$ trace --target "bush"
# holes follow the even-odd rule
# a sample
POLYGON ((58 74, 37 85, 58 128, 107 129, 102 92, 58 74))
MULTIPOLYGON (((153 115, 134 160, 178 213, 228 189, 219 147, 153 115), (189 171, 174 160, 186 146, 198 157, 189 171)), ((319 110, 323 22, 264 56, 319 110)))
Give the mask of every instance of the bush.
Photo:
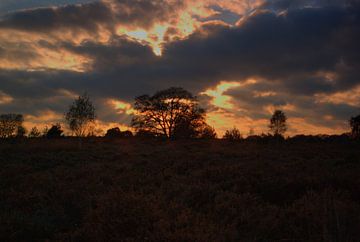
POLYGON ((49 130, 48 130, 46 134, 46 138, 59 138, 63 136, 64 135, 62 135, 64 131, 62 129, 60 124, 58 123, 53 125, 52 126, 49 130))
POLYGON ((224 137, 223 135, 223 139, 225 139, 231 141, 237 141, 242 140, 242 136, 240 132, 237 128, 232 128, 234 129, 228 130, 226 131, 224 137))
POLYGON ((112 128, 108 130, 107 131, 105 135, 105 137, 110 138, 117 138, 122 137, 122 134, 119 128, 117 127, 113 128, 112 128))

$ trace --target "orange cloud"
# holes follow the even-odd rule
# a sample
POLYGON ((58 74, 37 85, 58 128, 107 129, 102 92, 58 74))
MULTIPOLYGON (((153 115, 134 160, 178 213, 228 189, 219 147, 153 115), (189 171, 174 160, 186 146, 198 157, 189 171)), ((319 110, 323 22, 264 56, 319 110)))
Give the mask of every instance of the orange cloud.
POLYGON ((342 104, 346 104, 354 106, 360 106, 360 86, 358 86, 350 90, 342 92, 338 92, 331 94, 317 94, 316 93, 315 98, 318 103, 325 103, 342 104))
POLYGON ((291 116, 288 120, 289 126, 289 135, 293 135, 291 136, 302 134, 314 135, 323 134, 330 134, 328 135, 337 134, 341 134, 349 131, 347 126, 348 126, 346 122, 344 122, 334 127, 328 127, 316 124, 312 124, 309 122, 304 118, 291 118, 291 116))
POLYGON ((0 90, 0 105, 2 104, 6 104, 11 103, 14 99, 14 98, 0 90))

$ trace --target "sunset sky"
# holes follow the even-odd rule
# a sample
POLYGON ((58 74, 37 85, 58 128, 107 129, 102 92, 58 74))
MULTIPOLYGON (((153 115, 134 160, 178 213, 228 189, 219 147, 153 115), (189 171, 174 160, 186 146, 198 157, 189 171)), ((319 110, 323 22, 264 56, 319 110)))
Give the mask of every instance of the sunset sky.
POLYGON ((267 124, 274 109, 283 109, 288 116, 289 128, 288 135, 325 133, 336 134, 348 131, 348 118, 360 114, 360 2, 355 0, 162 0, 0 0, 0 113, 23 113, 29 130, 34 125, 41 127, 63 120, 64 113, 74 98, 86 91, 93 100, 97 110, 98 125, 104 129, 118 126, 124 129, 131 121, 133 97, 172 87, 182 87, 197 95, 208 112, 207 119, 220 135, 226 130, 236 126, 246 135, 251 128, 258 134, 268 131, 267 124))

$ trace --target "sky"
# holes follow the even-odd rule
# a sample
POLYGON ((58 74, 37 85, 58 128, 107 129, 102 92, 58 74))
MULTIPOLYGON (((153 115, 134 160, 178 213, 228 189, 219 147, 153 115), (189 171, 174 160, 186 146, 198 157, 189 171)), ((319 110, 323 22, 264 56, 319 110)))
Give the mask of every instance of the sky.
POLYGON ((133 113, 132 106, 135 97, 171 87, 182 87, 197 95, 202 105, 207 111, 207 121, 221 135, 227 129, 238 127, 243 134, 247 134, 251 129, 257 134, 268 132, 268 122, 274 110, 281 109, 288 115, 288 135, 305 134, 340 134, 349 130, 348 123, 349 117, 360 114, 360 1, 354 0, 185 0, 106 0, 96 1, 74 0, 0 0, 0 113, 22 113, 25 117, 25 125, 29 129, 33 126, 44 127, 63 120, 64 112, 77 96, 87 92, 96 106, 99 127, 104 130, 118 126, 122 129, 127 129, 133 113))

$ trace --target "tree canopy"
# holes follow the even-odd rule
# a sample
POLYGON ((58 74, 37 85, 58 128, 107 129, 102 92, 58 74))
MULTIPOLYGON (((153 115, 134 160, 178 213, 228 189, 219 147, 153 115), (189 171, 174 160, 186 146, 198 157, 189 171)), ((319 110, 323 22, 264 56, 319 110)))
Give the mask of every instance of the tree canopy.
POLYGON ((198 99, 189 92, 181 88, 173 87, 168 89, 157 92, 153 96, 143 95, 135 98, 135 103, 134 108, 136 113, 132 120, 132 126, 137 130, 145 131, 153 133, 159 136, 164 136, 169 138, 196 137, 205 123, 205 110, 199 107, 198 99))

